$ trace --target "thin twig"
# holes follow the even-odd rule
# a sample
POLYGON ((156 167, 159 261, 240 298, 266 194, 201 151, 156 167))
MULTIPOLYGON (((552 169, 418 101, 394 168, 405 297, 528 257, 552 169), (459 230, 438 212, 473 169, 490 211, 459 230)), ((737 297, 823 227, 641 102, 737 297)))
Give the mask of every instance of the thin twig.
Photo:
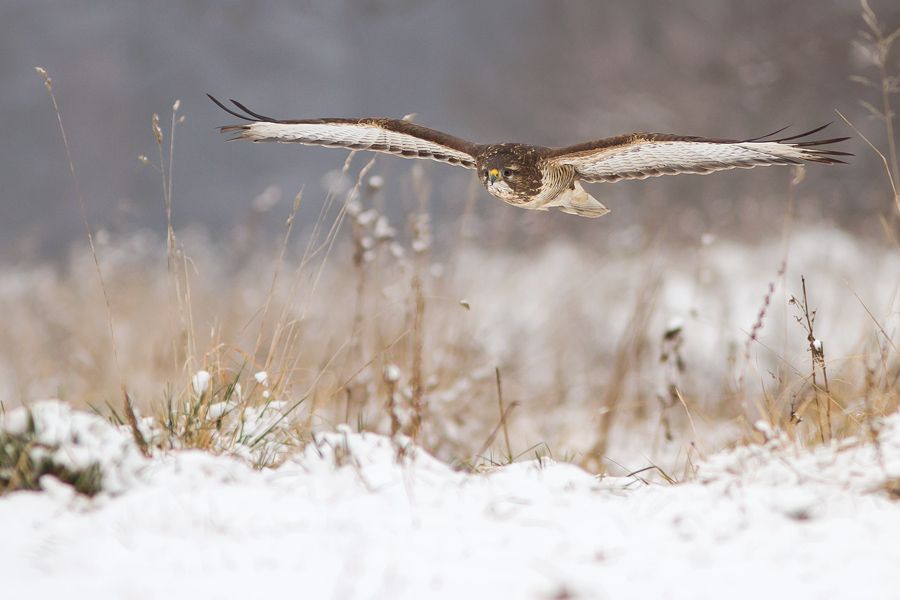
POLYGON ((881 151, 851 122, 839 110, 835 109, 836 114, 849 125, 881 159, 884 165, 885 169, 898 211, 900 211, 900 194, 898 192, 889 161, 881 151))
POLYGON ((135 442, 142 454, 148 458, 151 456, 149 445, 139 427, 139 425, 130 395, 125 390, 124 395, 125 414, 135 442))
POLYGON ((519 402, 514 401, 504 410, 500 417, 500 420, 491 432, 486 440, 475 455, 477 457, 481 457, 493 443, 501 428, 513 410, 519 406, 519 402))
POLYGON ((52 84, 52 80, 45 69, 41 67, 35 67, 36 72, 42 77, 44 84, 52 102, 65 152, 70 174, 73 180, 80 217, 87 237, 92 258, 104 300, 106 311, 108 332, 112 348, 115 367, 123 387, 125 386, 119 359, 115 330, 110 298, 94 243, 93 233, 88 221, 86 206, 75 168, 74 163, 64 127, 61 114, 52 84))
POLYGON ((501 373, 499 367, 495 367, 496 384, 497 390, 498 404, 501 417, 501 422, 503 430, 507 454, 508 463, 513 463, 513 454, 510 441, 507 422, 504 416, 506 413, 502 391, 501 373))

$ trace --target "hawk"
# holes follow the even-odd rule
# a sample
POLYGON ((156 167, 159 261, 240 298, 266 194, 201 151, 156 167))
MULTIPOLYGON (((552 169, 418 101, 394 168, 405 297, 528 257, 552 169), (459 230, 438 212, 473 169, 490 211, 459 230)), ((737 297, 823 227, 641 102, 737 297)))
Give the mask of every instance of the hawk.
POLYGON ((407 158, 429 159, 475 170, 479 179, 491 195, 511 205, 526 209, 547 210, 554 206, 567 213, 594 219, 610 211, 582 188, 580 182, 611 182, 685 173, 707 174, 715 171, 773 165, 800 165, 806 162, 828 164, 845 163, 836 157, 851 154, 824 147, 850 138, 809 139, 828 125, 789 137, 773 138, 785 129, 758 138, 735 140, 653 133, 632 133, 561 148, 552 148, 518 143, 478 144, 404 120, 384 118, 330 118, 299 120, 280 120, 261 115, 232 100, 239 113, 208 94, 216 105, 246 123, 221 127, 220 132, 236 134, 231 138, 262 142, 286 142, 389 153, 407 158))

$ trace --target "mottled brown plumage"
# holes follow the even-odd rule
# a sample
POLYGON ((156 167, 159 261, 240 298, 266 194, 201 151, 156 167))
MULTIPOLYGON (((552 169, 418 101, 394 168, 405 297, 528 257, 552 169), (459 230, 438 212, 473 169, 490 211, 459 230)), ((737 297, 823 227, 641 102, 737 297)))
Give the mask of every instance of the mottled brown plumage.
POLYGON ((235 133, 234 139, 286 142, 382 152, 409 158, 430 159, 476 170, 481 181, 492 195, 512 205, 524 208, 546 210, 551 207, 582 216, 599 217, 609 211, 581 187, 579 181, 606 182, 685 173, 704 174, 727 169, 774 165, 798 165, 808 162, 827 164, 842 163, 837 157, 850 154, 822 147, 844 141, 846 137, 809 141, 810 136, 822 130, 825 126, 795 136, 769 139, 783 130, 759 138, 734 140, 652 133, 636 133, 597 140, 563 148, 553 148, 513 143, 481 145, 404 120, 377 118, 354 119, 336 118, 301 120, 278 120, 255 113, 236 101, 231 101, 243 115, 209 96, 222 109, 248 123, 221 127, 222 133, 235 133))

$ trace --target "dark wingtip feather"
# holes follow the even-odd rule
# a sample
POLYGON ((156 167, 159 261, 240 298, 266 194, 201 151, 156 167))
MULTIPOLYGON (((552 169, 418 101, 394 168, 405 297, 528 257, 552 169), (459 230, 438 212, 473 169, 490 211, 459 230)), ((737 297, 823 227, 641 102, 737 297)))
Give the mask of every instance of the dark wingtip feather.
POLYGON ((846 161, 826 156, 820 157, 810 157, 805 160, 811 162, 815 162, 823 164, 850 164, 846 161))
POLYGON ((754 138, 747 139, 741 141, 746 142, 756 142, 763 141, 768 138, 784 131, 791 127, 791 125, 787 125, 770 133, 754 138))
POLYGON ((213 102, 220 108, 229 114, 243 120, 248 121, 256 121, 258 120, 249 116, 240 114, 231 109, 210 94, 207 93, 208 98, 213 102))
POLYGON ((829 123, 797 135, 767 141, 784 144, 803 150, 804 160, 826 164, 849 164, 845 161, 835 158, 837 156, 853 156, 853 153, 820 147, 839 143, 849 140, 850 136, 825 139, 803 140, 806 138, 822 131, 833 123, 829 123))
POLYGON ((832 144, 842 142, 851 138, 849 137, 842 137, 838 138, 834 138, 825 140, 816 140, 804 142, 800 142, 793 145, 799 147, 806 147, 832 144))
POLYGON ((821 131, 829 126, 834 122, 830 122, 819 127, 793 136, 777 139, 771 141, 782 143, 789 141, 794 140, 812 135, 821 131))
POLYGON ((848 152, 833 150, 815 150, 811 152, 813 152, 817 155, 822 155, 843 156, 854 156, 854 154, 848 152))
MULTIPOLYGON (((262 115, 250 110, 245 106, 239 102, 233 99, 229 99, 229 101, 241 110, 255 118, 258 121, 272 122, 276 122, 276 119, 262 115)), ((250 120, 254 120, 254 119, 247 119, 250 120)))

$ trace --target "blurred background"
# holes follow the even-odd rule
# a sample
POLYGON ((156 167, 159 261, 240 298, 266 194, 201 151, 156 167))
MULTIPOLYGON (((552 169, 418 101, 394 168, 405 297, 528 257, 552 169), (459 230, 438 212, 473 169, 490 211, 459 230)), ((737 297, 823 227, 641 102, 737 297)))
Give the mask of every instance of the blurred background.
MULTIPOLYGON (((215 127, 232 121, 203 96, 235 97, 261 113, 286 118, 333 116, 399 116, 416 112, 418 122, 478 141, 519 141, 556 146, 632 131, 655 131, 721 137, 749 137, 791 124, 796 132, 835 120, 831 135, 852 135, 833 110, 840 109, 879 145, 884 143, 884 127, 870 119, 858 99, 879 100, 849 77, 872 70, 871 58, 856 42, 863 25, 857 0, 824 0, 729 2, 710 0, 609 2, 369 0, 194 0, 160 3, 84 0, 62 2, 7 0, 0 5, 0 181, 0 249, 6 259, 56 256, 83 233, 51 104, 33 67, 45 66, 54 80, 90 220, 95 227, 122 234, 142 228, 164 230, 159 175, 138 161, 138 155, 156 156, 149 118, 156 111, 166 123, 173 100, 180 99, 186 120, 176 133, 174 185, 176 222, 181 226, 199 226, 220 237, 246 220, 254 198, 273 185, 289 197, 305 185, 310 206, 334 180, 324 175, 340 167, 347 153, 327 149, 224 143, 215 127)), ((790 173, 786 168, 591 186, 592 192, 612 208, 613 216, 598 222, 511 210, 477 190, 479 211, 501 211, 512 230, 575 237, 607 235, 629 224, 655 235, 692 236, 715 231, 756 238, 782 217, 790 173)), ((797 214, 871 235, 874 214, 891 208, 884 202, 885 176, 881 163, 861 142, 851 141, 845 148, 859 155, 849 167, 812 169, 798 192, 797 214)), ((458 216, 471 189, 471 173, 430 162, 424 165, 433 185, 432 211, 439 220, 458 216)), ((393 192, 413 163, 386 157, 377 164, 393 192)), ((900 20, 898 2, 873 0, 872 6, 888 26, 900 20)), ((388 210, 400 214, 410 206, 399 192, 388 210)), ((280 227, 283 213, 263 221, 280 227)))

